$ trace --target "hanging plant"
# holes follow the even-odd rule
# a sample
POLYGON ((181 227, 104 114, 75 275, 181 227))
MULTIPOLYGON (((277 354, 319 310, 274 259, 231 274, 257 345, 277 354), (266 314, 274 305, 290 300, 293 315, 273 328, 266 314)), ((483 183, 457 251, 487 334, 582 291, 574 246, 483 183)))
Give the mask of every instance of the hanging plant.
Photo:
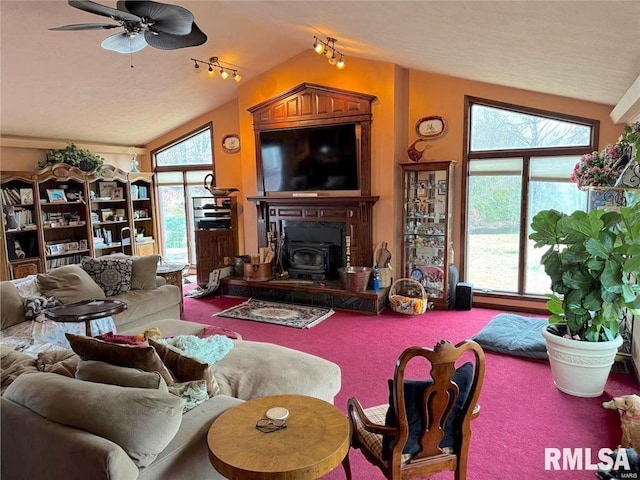
POLYGON ((83 171, 90 172, 94 171, 98 176, 101 172, 104 164, 104 158, 87 150, 79 149, 75 144, 71 143, 64 149, 51 150, 47 151, 47 156, 45 161, 37 163, 39 168, 43 168, 60 163, 64 163, 77 168, 83 171))

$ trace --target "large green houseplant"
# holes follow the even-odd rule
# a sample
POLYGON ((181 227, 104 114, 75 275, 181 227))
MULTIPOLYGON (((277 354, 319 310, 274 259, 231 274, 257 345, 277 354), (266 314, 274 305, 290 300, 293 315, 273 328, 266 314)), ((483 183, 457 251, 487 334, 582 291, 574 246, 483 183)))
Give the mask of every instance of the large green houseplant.
MULTIPOLYGON (((549 333, 582 344, 590 342, 610 343, 618 345, 613 350, 614 355, 621 342, 618 332, 618 321, 624 308, 628 308, 635 314, 640 314, 640 288, 636 277, 640 271, 640 201, 638 195, 627 194, 627 207, 621 207, 618 212, 595 209, 588 212, 581 211, 565 214, 555 210, 543 210, 533 217, 531 227, 533 231, 529 236, 537 248, 547 247, 540 261, 551 280, 551 292, 547 306, 550 312, 548 333, 543 332, 549 349, 549 333)), ((564 360, 575 355, 565 352, 558 355, 564 360)), ((561 390, 574 393, 561 388, 556 377, 556 384, 561 390)), ((594 351, 597 346, 586 347, 594 351)), ((593 360, 581 362, 589 364, 593 360)))

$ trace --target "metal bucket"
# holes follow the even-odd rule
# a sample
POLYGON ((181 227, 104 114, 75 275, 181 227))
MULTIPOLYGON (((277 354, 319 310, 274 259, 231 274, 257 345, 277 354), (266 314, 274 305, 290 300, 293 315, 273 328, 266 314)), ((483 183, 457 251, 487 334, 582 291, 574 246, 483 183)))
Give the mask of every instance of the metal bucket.
POLYGON ((372 272, 372 267, 356 266, 350 266, 348 267, 343 267, 338 269, 344 290, 347 290, 357 292, 365 292, 367 289, 372 272))

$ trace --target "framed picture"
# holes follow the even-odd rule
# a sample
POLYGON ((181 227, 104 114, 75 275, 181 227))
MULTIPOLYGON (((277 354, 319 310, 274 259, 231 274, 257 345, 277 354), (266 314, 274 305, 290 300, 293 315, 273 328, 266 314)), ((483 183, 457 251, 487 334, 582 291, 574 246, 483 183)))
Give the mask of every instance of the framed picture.
POLYGON ((20 203, 24 205, 31 205, 34 203, 33 190, 29 188, 21 188, 19 189, 20 199, 20 203))
POLYGON ((109 200, 112 196, 112 189, 116 188, 117 187, 117 183, 113 181, 108 181, 110 182, 98 182, 99 194, 100 198, 109 198, 109 200))
POLYGON ((47 195, 50 203, 59 202, 67 202, 67 199, 64 190, 60 189, 47 189, 47 195))
POLYGON ((230 134, 223 137, 222 142, 222 148, 225 153, 236 153, 240 151, 240 140, 238 134, 230 134))
POLYGON ((100 209, 101 217, 101 221, 104 222, 109 221, 113 219, 114 213, 112 209, 102 209, 101 211, 100 209))
POLYGON ((88 244, 86 239, 83 239, 79 241, 79 249, 81 250, 85 250, 88 248, 88 244))
POLYGON ((124 189, 121 187, 115 187, 111 189, 111 195, 110 195, 112 200, 122 200, 124 197, 124 189))
POLYGON ((437 191, 438 195, 446 195, 447 189, 447 187, 446 180, 438 180, 437 187, 437 191))

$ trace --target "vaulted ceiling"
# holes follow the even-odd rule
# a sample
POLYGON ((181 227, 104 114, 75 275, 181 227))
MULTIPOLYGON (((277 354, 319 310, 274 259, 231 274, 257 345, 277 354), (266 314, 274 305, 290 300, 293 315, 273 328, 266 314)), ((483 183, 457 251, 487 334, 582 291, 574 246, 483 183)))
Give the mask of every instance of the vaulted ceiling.
MULTIPOLYGON (((106 143, 113 145, 142 145, 184 123, 235 98, 238 86, 231 79, 210 81, 202 75, 193 75, 191 57, 206 59, 214 55, 239 67, 245 81, 311 48, 314 35, 335 37, 348 62, 350 56, 390 62, 409 68, 597 102, 613 106, 640 85, 640 1, 198 1, 173 1, 194 13, 197 24, 209 36, 205 45, 166 52, 149 47, 130 56, 101 49, 100 42, 113 32, 100 30, 68 32, 49 31, 51 27, 75 23, 105 22, 110 20, 70 7, 65 1, 0 1, 0 135, 19 136, 106 143)), ((105 5, 116 7, 116 1, 103 1, 105 5)))

